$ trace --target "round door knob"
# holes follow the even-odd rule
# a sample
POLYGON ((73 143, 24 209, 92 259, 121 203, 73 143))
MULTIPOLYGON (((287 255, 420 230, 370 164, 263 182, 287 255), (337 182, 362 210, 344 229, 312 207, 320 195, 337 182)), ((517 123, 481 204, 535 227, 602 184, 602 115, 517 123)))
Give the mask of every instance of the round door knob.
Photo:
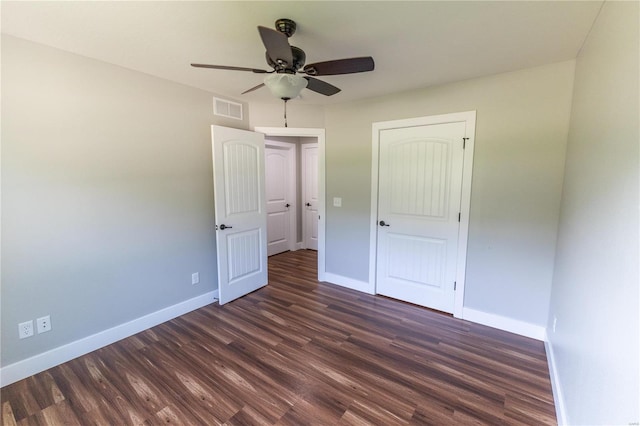
POLYGON ((306 206, 310 207, 312 205, 310 203, 306 203, 306 206))
POLYGON ((233 227, 231 226, 227 226, 223 224, 221 224, 220 227, 221 230, 230 229, 233 227))
POLYGON ((389 224, 385 223, 384 219, 383 221, 382 219, 379 223, 380 226, 390 226, 389 224))
POLYGON ((286 208, 290 207, 290 205, 288 202, 286 205, 285 203, 285 207, 288 207, 286 208))

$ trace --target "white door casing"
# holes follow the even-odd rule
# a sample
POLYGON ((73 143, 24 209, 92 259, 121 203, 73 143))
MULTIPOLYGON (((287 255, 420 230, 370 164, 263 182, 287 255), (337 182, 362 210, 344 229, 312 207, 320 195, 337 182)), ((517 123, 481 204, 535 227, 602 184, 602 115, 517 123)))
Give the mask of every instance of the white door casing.
POLYGON ((307 249, 318 250, 318 204, 319 200, 318 193, 318 145, 314 143, 301 145, 301 163, 303 215, 303 247, 307 249))
POLYGON ((265 149, 266 193, 267 223, 267 237, 268 257, 288 250, 295 250, 296 238, 296 144, 271 141, 267 140, 265 149))
POLYGON ((464 288, 474 131, 475 127, 475 111, 379 123, 373 124, 372 199, 370 269, 370 283, 378 293, 447 312, 453 312, 455 317, 461 317, 464 288), (384 221, 386 226, 381 226, 379 221, 384 221))
POLYGON ((268 280, 267 261, 266 208, 265 203, 264 134, 212 125, 212 152, 218 272, 219 300, 221 305, 266 285, 268 280))

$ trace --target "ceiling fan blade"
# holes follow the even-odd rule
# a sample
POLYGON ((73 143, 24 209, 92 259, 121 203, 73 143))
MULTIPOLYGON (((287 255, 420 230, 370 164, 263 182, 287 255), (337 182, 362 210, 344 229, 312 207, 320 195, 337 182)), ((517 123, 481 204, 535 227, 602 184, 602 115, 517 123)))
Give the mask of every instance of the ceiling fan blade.
POLYGON ((372 57, 359 57, 355 58, 351 58, 336 60, 322 62, 306 65, 303 70, 304 73, 315 76, 334 75, 356 73, 371 71, 373 70, 375 65, 372 57))
POLYGON ((260 84, 249 89, 241 93, 241 94, 245 94, 251 92, 260 88, 266 85, 263 83, 260 84))
POLYGON ((260 69, 249 68, 243 67, 228 66, 216 65, 200 64, 192 63, 191 66, 193 67, 204 68, 219 69, 226 70, 243 71, 247 71, 255 73, 268 73, 273 72, 260 69))
POLYGON ((288 42, 286 35, 275 30, 261 26, 258 26, 258 30, 263 43, 267 51, 268 56, 277 64, 279 60, 284 62, 290 67, 293 63, 293 59, 291 47, 288 42))
POLYGON ((334 95, 342 90, 337 87, 318 79, 311 77, 303 77, 309 82, 306 88, 316 92, 324 95, 329 96, 334 95))

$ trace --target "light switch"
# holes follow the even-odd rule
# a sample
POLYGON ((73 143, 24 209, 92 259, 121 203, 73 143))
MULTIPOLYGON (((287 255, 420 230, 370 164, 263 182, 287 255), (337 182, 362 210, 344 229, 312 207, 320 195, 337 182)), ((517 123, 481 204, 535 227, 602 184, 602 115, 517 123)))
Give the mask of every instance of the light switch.
POLYGON ((342 205, 342 198, 340 197, 334 197, 333 200, 333 206, 336 207, 341 207, 342 205))

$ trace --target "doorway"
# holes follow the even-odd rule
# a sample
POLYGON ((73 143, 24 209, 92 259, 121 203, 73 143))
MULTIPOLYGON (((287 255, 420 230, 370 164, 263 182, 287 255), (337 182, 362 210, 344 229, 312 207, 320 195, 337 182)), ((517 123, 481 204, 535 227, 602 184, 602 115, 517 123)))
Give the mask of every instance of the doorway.
MULTIPOLYGON (((300 159, 298 163, 302 164, 304 147, 316 146, 314 157, 309 156, 307 163, 313 157, 315 162, 317 183, 311 187, 315 186, 316 190, 315 194, 305 194, 302 187, 302 175, 299 176, 300 192, 296 194, 297 203, 295 210, 296 234, 302 237, 300 242, 296 241, 296 248, 308 248, 315 249, 317 244, 317 252, 318 280, 324 281, 325 271, 325 207, 324 203, 325 191, 325 170, 324 163, 325 141, 325 129, 303 128, 282 128, 256 127, 255 131, 265 134, 266 146, 272 141, 298 144, 297 155, 300 159), (303 211, 309 213, 311 206, 313 215, 317 220, 309 229, 313 230, 312 246, 307 245, 304 238, 303 211)), ((294 214, 290 206, 289 216, 294 214)))

